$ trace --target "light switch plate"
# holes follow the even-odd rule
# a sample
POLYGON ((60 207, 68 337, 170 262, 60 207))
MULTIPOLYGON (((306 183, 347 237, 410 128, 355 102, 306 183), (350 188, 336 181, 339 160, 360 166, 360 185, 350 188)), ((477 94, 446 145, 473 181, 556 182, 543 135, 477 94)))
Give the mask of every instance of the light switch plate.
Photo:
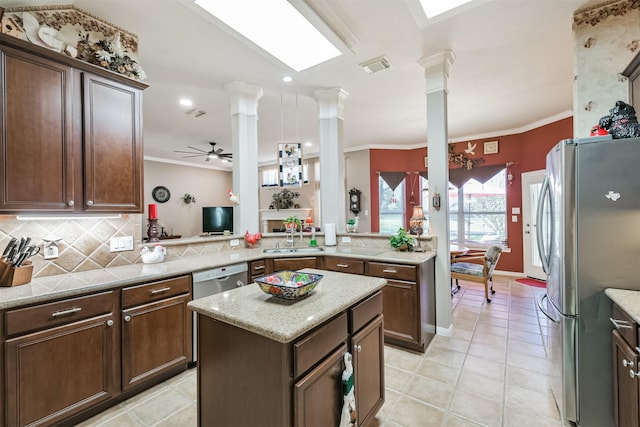
POLYGON ((521 213, 520 208, 521 207, 512 207, 512 214, 516 215, 521 213))
POLYGON ((123 236, 119 237, 112 237, 110 240, 110 252, 115 252, 128 251, 133 250, 133 236, 123 236))
POLYGON ((231 247, 238 246, 239 244, 239 239, 231 239, 229 243, 231 247))
POLYGON ((517 223, 518 221, 518 216, 516 215, 512 215, 512 222, 517 223))

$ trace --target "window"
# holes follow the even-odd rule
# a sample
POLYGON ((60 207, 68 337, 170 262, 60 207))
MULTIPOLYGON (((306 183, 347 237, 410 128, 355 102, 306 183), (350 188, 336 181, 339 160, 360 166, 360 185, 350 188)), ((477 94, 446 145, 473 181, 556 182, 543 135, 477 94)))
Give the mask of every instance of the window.
POLYGON ((476 244, 483 245, 500 244, 507 239, 506 230, 507 213, 506 208, 506 189, 505 168, 483 184, 474 179, 469 180, 460 189, 450 184, 449 195, 449 212, 450 238, 451 242, 463 245, 468 244, 476 244))
POLYGON ((262 182, 261 187, 274 187, 278 186, 278 182, 279 176, 277 166, 272 168, 266 168, 262 170, 262 182))
POLYGON ((404 210, 405 204, 404 200, 405 186, 404 179, 393 191, 387 184, 382 177, 379 177, 379 229, 380 233, 384 233, 393 234, 397 232, 398 228, 405 227, 405 214, 404 210))

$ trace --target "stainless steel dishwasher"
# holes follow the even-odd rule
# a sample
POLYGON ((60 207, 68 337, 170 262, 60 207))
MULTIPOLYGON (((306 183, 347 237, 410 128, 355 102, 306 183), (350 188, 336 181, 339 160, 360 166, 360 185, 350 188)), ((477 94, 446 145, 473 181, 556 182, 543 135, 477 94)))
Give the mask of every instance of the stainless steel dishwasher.
MULTIPOLYGON (((198 299, 237 288, 247 284, 248 274, 248 268, 247 263, 242 263, 200 271, 193 273, 193 299, 198 299)), ((197 316, 195 312, 193 314, 193 361, 197 361, 197 316)))

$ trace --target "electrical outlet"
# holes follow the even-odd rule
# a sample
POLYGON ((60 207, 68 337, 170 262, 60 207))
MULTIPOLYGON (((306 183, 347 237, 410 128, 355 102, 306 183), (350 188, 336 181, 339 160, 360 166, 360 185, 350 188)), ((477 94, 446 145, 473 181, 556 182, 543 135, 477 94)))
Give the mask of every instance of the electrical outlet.
POLYGON ((133 250, 133 236, 123 236, 121 237, 112 237, 110 240, 110 252, 117 252, 133 250))
POLYGON ((341 238, 341 242, 344 243, 351 243, 351 238, 348 236, 342 236, 341 238))
POLYGON ((45 260, 58 258, 59 256, 59 250, 58 246, 52 245, 50 246, 44 246, 43 257, 45 260))
POLYGON ((231 247, 238 246, 239 244, 239 239, 231 239, 229 243, 231 247))

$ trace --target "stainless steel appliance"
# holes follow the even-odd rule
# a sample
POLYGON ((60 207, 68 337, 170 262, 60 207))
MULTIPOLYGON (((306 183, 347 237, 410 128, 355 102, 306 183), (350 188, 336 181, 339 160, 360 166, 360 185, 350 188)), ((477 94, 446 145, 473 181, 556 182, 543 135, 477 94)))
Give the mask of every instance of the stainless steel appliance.
POLYGON ((613 140, 607 136, 577 140, 562 140, 548 154, 546 160, 546 175, 542 188, 537 218, 538 245, 547 279, 547 292, 537 304, 549 319, 546 346, 553 393, 563 418, 579 425, 603 427, 614 425, 613 403, 611 321, 612 302, 603 294, 606 288, 640 289, 640 139, 613 140))
MULTIPOLYGON (((193 273, 193 300, 223 292, 228 291, 247 284, 248 276, 248 267, 246 262, 212 269, 200 271, 193 273)), ((195 312, 193 314, 193 361, 197 361, 197 316, 195 312)))

